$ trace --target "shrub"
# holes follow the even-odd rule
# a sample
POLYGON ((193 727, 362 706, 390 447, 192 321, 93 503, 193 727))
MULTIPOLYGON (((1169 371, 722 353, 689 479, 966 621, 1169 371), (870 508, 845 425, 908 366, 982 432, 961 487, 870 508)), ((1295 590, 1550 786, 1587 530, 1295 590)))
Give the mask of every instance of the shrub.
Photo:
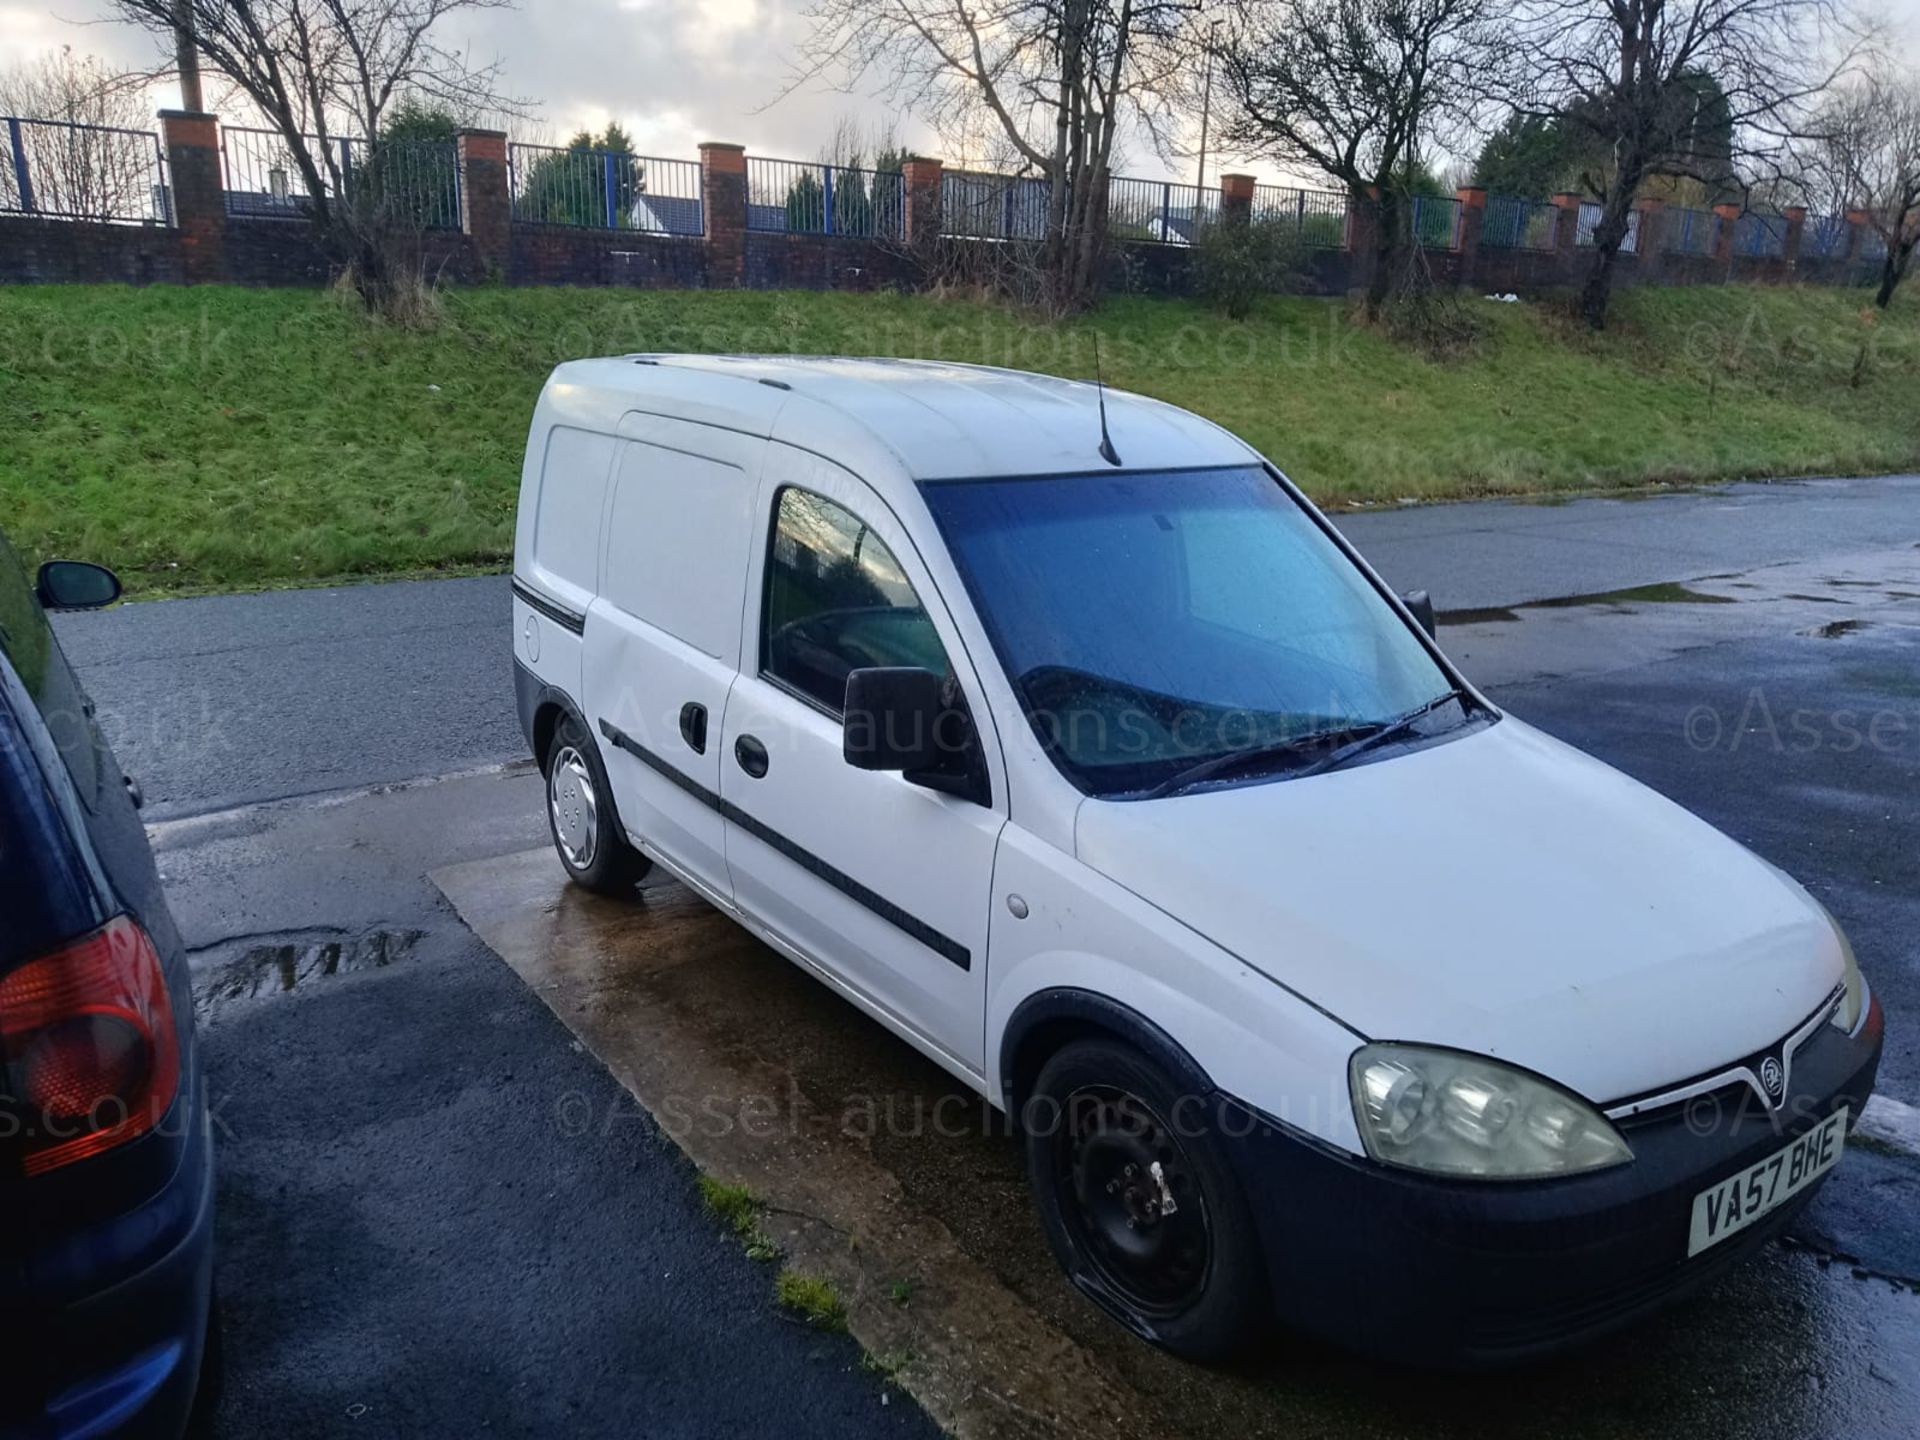
POLYGON ((1207 227, 1199 237, 1196 249, 1199 291, 1204 298, 1232 319, 1246 318, 1261 295, 1287 290, 1304 270, 1307 248, 1298 224, 1290 220, 1257 220, 1242 224, 1224 223, 1207 227))

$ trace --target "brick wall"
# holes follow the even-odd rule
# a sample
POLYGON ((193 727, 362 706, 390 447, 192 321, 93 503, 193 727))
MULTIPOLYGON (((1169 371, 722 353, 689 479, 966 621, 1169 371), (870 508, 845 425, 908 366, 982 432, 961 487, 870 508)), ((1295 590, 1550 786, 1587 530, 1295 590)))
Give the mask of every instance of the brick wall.
POLYGON ((698 237, 664 237, 629 232, 540 225, 514 225, 505 279, 516 285, 619 285, 646 288, 706 288, 709 283, 707 248, 698 237))
MULTIPOLYGON (((677 288, 842 289, 911 288, 921 281, 916 252, 938 235, 942 164, 919 157, 904 164, 908 234, 885 241, 747 229, 747 159, 741 146, 708 142, 700 147, 704 235, 676 236, 515 222, 507 137, 500 131, 468 130, 456 137, 461 202, 460 229, 430 232, 423 239, 426 264, 434 275, 453 282, 677 288)), ((0 215, 0 282, 192 283, 213 280, 252 285, 321 285, 331 278, 331 265, 306 224, 225 214, 218 121, 211 115, 166 110, 160 131, 168 162, 175 226, 107 225, 0 215)), ((1618 284, 1865 283, 1870 269, 1854 258, 1865 217, 1853 215, 1854 247, 1840 258, 1800 257, 1805 212, 1789 211, 1784 255, 1756 259, 1733 254, 1733 224, 1723 224, 1714 255, 1667 254, 1661 247, 1662 206, 1650 200, 1640 205, 1645 254, 1618 257, 1618 284)), ((1579 284, 1591 253, 1575 244, 1580 196, 1556 195, 1557 225, 1551 249, 1533 251, 1481 244, 1486 193, 1462 189, 1459 237, 1453 248, 1427 251, 1428 266, 1438 284, 1485 292, 1530 294, 1579 284)), ((1126 241, 1110 257, 1107 283, 1117 291, 1170 295, 1190 294, 1195 284, 1194 250, 1184 246, 1126 241)), ((1300 289, 1339 295, 1364 284, 1371 265, 1371 215, 1363 202, 1354 208, 1346 248, 1309 251, 1300 289)), ((1246 223, 1255 187, 1251 176, 1224 175, 1221 189, 1224 223, 1246 223)))
POLYGON ((187 279, 179 231, 169 227, 102 224, 0 215, 0 282, 29 283, 184 283, 187 279))
POLYGON ((749 288, 865 291, 883 288, 909 288, 917 283, 919 272, 915 262, 899 243, 884 244, 850 237, 748 231, 744 237, 743 283, 749 288))

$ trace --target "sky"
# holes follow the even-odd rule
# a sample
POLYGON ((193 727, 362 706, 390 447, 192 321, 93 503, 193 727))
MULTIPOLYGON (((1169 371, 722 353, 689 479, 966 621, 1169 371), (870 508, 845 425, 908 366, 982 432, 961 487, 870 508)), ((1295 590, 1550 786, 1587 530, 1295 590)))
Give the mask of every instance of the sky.
MULTIPOLYGON (((852 118, 870 135, 890 128, 905 145, 953 162, 980 157, 952 154, 925 125, 867 95, 846 95, 816 83, 780 99, 790 82, 809 0, 518 0, 517 8, 452 17, 448 33, 479 61, 502 60, 505 90, 538 103, 532 119, 510 125, 519 140, 563 142, 573 132, 619 120, 643 155, 692 158, 703 139, 743 143, 751 153, 787 159, 816 159, 842 117, 852 118)), ((67 44, 129 69, 154 65, 159 49, 147 33, 110 20, 111 0, 0 0, 0 67, 67 44)), ((1193 180, 1192 159, 1161 160, 1142 136, 1128 138, 1116 169, 1151 179, 1193 180)), ((1877 0, 1887 14, 1920 55, 1920 0, 1877 0)), ((1273 163, 1216 156, 1207 171, 1213 182, 1222 167, 1253 171, 1263 180, 1285 179, 1273 163)), ((178 104, 177 87, 156 89, 156 106, 178 104)))

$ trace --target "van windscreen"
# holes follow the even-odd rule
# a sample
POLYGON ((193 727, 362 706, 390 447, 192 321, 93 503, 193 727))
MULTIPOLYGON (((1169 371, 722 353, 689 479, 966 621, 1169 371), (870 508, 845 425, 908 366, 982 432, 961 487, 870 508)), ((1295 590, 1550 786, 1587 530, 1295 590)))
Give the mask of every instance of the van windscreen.
POLYGON ((1278 482, 1257 466, 1175 472, 1124 472, 1001 480, 927 482, 921 489, 1031 723, 1056 763, 1088 794, 1117 797, 1144 792, 1200 760, 1239 751, 1281 749, 1298 739, 1302 755, 1331 739, 1364 734, 1449 692, 1453 682, 1373 585, 1278 482))

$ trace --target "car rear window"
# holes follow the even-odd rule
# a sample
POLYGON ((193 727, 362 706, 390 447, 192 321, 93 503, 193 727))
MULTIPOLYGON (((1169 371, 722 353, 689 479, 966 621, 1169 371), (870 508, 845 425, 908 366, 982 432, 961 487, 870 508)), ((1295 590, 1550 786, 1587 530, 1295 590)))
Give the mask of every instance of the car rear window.
POLYGON ((20 692, 0 674, 0 917, 0 973, 88 929, 95 919, 91 885, 69 840, 67 829, 18 724, 9 696, 20 692))
POLYGON ((91 809, 98 798, 102 769, 99 737, 87 699, 63 654, 35 594, 26 569, 4 535, 0 533, 0 650, 6 654, 60 753, 82 802, 91 809))

